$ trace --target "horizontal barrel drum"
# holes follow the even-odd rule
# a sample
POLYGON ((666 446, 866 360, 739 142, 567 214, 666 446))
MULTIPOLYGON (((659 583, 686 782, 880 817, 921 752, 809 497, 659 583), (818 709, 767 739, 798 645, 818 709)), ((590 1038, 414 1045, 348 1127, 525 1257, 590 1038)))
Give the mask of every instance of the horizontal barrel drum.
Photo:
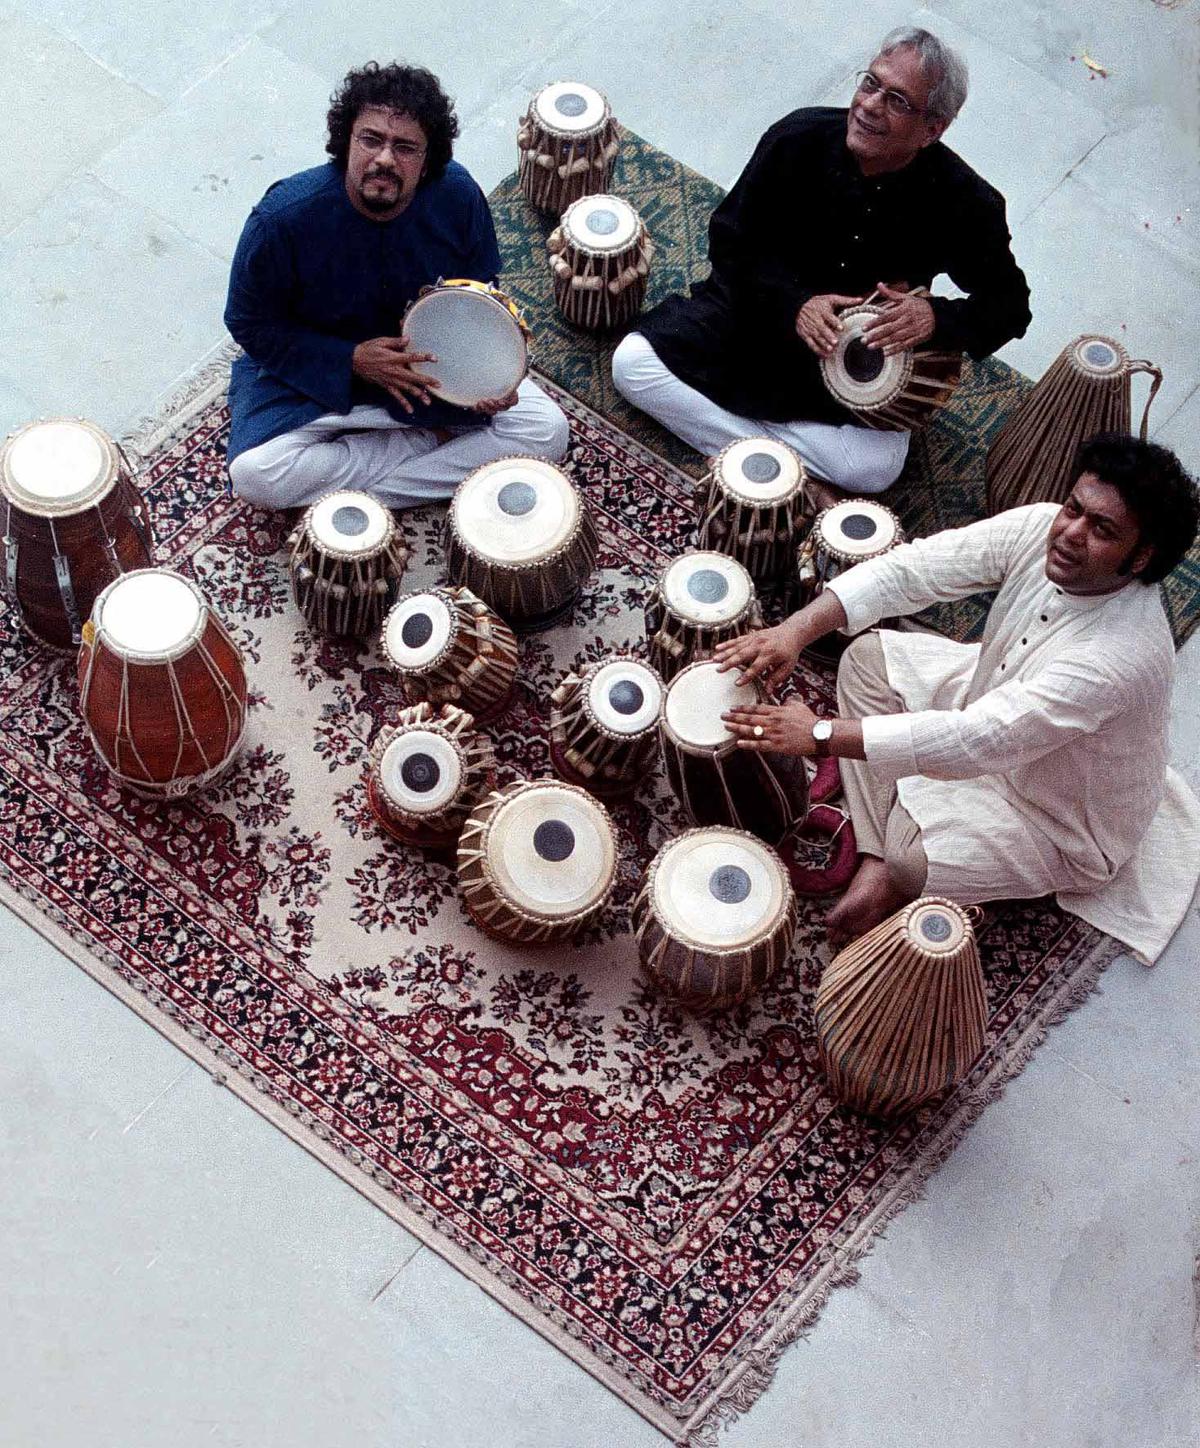
POLYGON ((447 704, 435 712, 426 702, 401 710, 395 726, 381 730, 370 750, 367 774, 368 803, 378 824, 393 837, 412 845, 446 848, 455 846, 464 820, 494 783, 495 761, 490 740, 476 731, 471 714, 447 704))
POLYGON ((471 712, 479 724, 494 719, 509 707, 519 662, 518 643, 510 627, 468 588, 453 587, 411 592, 400 597, 385 619, 381 644, 386 659, 399 676, 402 691, 409 703, 451 704, 471 712))

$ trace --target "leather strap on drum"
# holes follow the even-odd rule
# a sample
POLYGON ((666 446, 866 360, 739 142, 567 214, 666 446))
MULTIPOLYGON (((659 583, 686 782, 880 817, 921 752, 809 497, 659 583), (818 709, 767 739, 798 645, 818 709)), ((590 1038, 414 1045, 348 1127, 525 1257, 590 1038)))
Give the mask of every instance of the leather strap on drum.
POLYGON ((1129 373, 1140 372, 1146 372, 1152 376, 1150 391, 1146 403, 1141 421, 1139 435, 1141 440, 1145 441, 1147 437, 1148 416, 1151 405, 1163 381, 1163 374, 1161 368, 1145 359, 1137 359, 1129 361, 1128 368, 1129 373))

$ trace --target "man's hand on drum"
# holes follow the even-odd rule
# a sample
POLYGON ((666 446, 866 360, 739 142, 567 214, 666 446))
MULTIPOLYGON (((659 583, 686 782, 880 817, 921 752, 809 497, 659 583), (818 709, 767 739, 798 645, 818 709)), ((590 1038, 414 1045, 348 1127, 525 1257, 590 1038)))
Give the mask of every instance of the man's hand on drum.
POLYGON ((888 356, 919 345, 932 337, 936 326, 936 317, 928 297, 911 294, 903 283, 890 285, 881 282, 876 289, 883 301, 884 309, 882 315, 864 327, 863 336, 868 346, 880 349, 888 356))
POLYGON ((433 354, 411 351, 404 337, 382 337, 360 343, 355 347, 352 358, 353 371, 359 376, 383 388, 391 394, 407 412, 413 413, 412 400, 427 404, 434 400, 432 394, 441 384, 419 370, 419 364, 438 360, 433 354))
POLYGON ((829 356, 835 349, 842 326, 837 314, 839 309, 863 302, 863 297, 837 294, 822 294, 810 298, 798 311, 795 322, 796 333, 819 358, 829 356))
POLYGON ((815 756, 817 746, 812 734, 812 726, 818 716, 800 700, 794 698, 782 704, 758 704, 730 709, 722 717, 737 740, 738 748, 801 756, 815 756))
POLYGON ((493 416, 514 406, 518 400, 518 391, 514 389, 501 398, 488 400, 477 403, 473 410, 487 416, 493 416))
POLYGON ((802 644, 796 633, 797 614, 777 625, 757 630, 734 639, 723 641, 714 649, 714 659, 722 672, 736 667, 741 670, 737 680, 740 685, 757 679, 769 690, 773 691, 787 682, 796 666, 802 644))

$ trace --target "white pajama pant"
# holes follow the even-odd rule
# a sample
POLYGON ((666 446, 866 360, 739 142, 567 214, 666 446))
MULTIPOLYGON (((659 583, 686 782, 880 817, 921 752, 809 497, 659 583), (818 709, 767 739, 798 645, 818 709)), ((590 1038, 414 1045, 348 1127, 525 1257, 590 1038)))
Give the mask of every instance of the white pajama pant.
POLYGON ((612 371, 615 387, 632 405, 644 411, 705 456, 712 456, 741 438, 769 436, 795 449, 813 475, 851 494, 877 494, 891 485, 899 475, 908 452, 909 432, 881 431, 864 427, 800 421, 783 423, 745 418, 728 411, 674 375, 660 359, 644 336, 634 331, 623 340, 614 353, 612 371))
POLYGON ((255 506, 275 509, 307 505, 329 492, 346 488, 368 493, 390 508, 405 508, 449 498, 467 473, 484 464, 514 454, 535 456, 555 463, 567 452, 568 422, 562 410, 537 385, 526 379, 520 384, 516 405, 495 415, 486 427, 451 429, 448 442, 432 430, 407 425, 379 406, 358 405, 348 414, 327 414, 238 455, 228 468, 235 493, 255 506))

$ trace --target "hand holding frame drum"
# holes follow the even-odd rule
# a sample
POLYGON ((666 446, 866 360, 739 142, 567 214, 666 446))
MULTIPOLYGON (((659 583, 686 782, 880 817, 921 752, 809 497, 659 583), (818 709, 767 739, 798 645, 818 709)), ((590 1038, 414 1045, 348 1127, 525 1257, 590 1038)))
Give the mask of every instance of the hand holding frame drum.
POLYGON ((472 410, 510 398, 527 372, 529 330, 514 303, 497 288, 470 279, 451 279, 425 289, 404 315, 403 331, 404 340, 415 353, 432 359, 422 364, 422 374, 434 383, 436 399, 472 410))

